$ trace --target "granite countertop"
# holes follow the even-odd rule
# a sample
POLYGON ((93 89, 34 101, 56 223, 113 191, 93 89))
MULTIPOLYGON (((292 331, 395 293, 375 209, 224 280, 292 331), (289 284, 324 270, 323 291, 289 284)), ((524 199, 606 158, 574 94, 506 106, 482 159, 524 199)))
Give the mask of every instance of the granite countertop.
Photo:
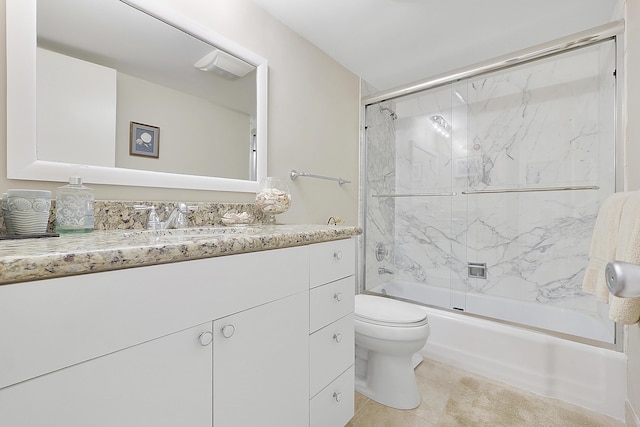
POLYGON ((244 227, 195 227, 190 229, 157 231, 137 230, 97 230, 91 233, 32 239, 0 240, 0 285, 57 277, 175 262, 304 245, 347 238, 363 233, 361 228, 349 226, 295 225, 259 225, 244 227))

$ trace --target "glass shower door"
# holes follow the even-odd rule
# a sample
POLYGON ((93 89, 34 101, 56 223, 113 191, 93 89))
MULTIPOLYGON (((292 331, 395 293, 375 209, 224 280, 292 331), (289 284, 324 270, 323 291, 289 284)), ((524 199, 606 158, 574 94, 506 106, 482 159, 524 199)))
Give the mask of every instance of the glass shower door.
POLYGON ((595 217, 603 201, 615 191, 615 42, 610 40, 380 103, 366 106, 365 289, 432 306, 457 310, 507 322, 607 343, 615 343, 615 324, 608 319, 607 307, 581 289, 595 217))
POLYGON ((471 79, 466 80, 468 173, 467 181, 469 261, 487 264, 487 279, 470 279, 466 307, 467 312, 606 342, 613 342, 613 323, 604 316, 596 299, 582 292, 581 285, 597 210, 606 197, 615 191, 614 161, 615 145, 615 79, 614 42, 610 41, 471 79))
POLYGON ((368 107, 366 112, 367 126, 366 237, 366 289, 396 293, 402 291, 402 298, 417 300, 429 305, 448 307, 452 305, 452 286, 457 283, 457 292, 464 292, 464 284, 455 280, 453 272, 464 271, 463 258, 453 255, 455 248, 459 252, 466 244, 455 240, 453 204, 452 175, 453 138, 451 88, 447 86, 439 89, 368 107), (386 256, 381 260, 379 248, 384 245, 386 256))

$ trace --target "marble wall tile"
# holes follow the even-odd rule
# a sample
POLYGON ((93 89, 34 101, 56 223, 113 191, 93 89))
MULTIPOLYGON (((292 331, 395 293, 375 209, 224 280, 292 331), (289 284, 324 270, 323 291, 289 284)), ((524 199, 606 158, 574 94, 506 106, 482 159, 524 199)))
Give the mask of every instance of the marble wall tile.
POLYGON ((579 310, 599 317, 597 302, 580 290, 596 214, 603 200, 615 191, 614 152, 615 130, 615 80, 613 74, 615 51, 612 44, 599 44, 594 46, 455 83, 444 87, 394 100, 393 107, 398 116, 396 120, 385 119, 376 106, 367 107, 367 136, 366 287, 371 288, 390 278, 378 276, 374 252, 375 243, 383 241, 393 248, 385 262, 392 262, 395 279, 579 310), (598 190, 464 195, 465 191, 479 190, 569 186, 598 185, 598 190), (467 262, 487 263, 487 279, 468 279, 467 262), (370 197, 383 192, 400 194, 455 193, 451 196, 424 196, 377 199, 370 197), (438 133, 432 125, 431 116, 443 116, 452 127, 451 134, 438 133))
POLYGON ((365 116, 366 160, 367 170, 365 183, 366 187, 363 203, 366 208, 365 219, 366 235, 364 239, 366 260, 363 288, 371 288, 382 281, 389 280, 392 275, 378 275, 378 267, 391 268, 393 259, 395 220, 395 199, 387 197, 374 197, 376 196, 395 193, 396 183, 396 126, 397 118, 394 119, 389 111, 381 108, 387 108, 395 113, 395 106, 393 102, 386 102, 367 109, 365 116), (375 254, 377 244, 383 244, 388 251, 383 261, 377 261, 375 254))

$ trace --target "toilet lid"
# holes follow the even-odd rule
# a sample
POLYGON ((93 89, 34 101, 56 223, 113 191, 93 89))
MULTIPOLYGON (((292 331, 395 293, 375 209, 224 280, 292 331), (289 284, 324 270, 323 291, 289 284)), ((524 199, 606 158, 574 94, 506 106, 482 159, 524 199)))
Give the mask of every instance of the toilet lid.
POLYGON ((426 312, 416 305, 388 298, 361 294, 355 296, 355 316, 366 321, 370 320, 376 323, 380 322, 390 324, 409 324, 424 323, 427 316, 426 312))

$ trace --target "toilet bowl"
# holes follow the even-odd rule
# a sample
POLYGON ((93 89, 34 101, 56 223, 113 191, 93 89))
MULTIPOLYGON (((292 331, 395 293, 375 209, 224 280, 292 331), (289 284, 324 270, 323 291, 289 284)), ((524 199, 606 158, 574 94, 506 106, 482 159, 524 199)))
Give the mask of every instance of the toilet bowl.
POLYGON ((355 366, 356 373, 355 384, 356 391, 384 405, 399 409, 411 409, 417 407, 421 401, 417 386, 414 368, 423 358, 416 354, 425 344, 430 332, 426 311, 414 304, 407 303, 388 298, 362 294, 355 297, 355 313, 354 317, 356 357, 355 366))

